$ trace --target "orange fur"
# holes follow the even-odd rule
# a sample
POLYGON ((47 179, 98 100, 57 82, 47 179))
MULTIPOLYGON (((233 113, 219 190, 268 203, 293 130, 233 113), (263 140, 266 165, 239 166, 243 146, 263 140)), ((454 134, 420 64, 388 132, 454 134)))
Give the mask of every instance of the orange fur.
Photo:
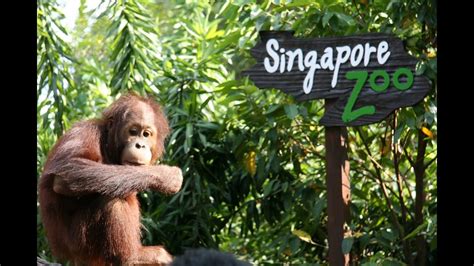
POLYGON ((149 99, 130 94, 122 97, 104 111, 104 118, 78 123, 61 138, 57 142, 50 153, 39 183, 39 197, 41 216, 53 254, 60 259, 72 261, 77 265, 134 265, 138 264, 155 265, 162 265, 171 261, 171 256, 162 246, 142 247, 140 239, 140 212, 137 192, 150 189, 169 194, 178 192, 182 183, 182 175, 179 168, 164 165, 136 166, 119 165, 119 159, 123 146, 120 139, 115 138, 116 132, 123 123, 127 113, 133 112, 138 102, 146 103, 152 108, 154 115, 152 121, 158 130, 156 146, 152 148, 153 163, 162 155, 164 148, 164 140, 169 132, 168 124, 158 104, 149 99), (107 124, 109 120, 114 120, 114 127, 108 129, 107 124))

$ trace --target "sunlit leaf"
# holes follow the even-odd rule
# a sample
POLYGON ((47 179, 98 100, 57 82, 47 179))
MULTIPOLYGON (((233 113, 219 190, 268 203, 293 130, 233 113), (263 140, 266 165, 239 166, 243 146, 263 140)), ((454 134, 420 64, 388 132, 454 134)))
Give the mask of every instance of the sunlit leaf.
POLYGON ((296 229, 292 231, 292 234, 296 235, 300 239, 303 241, 314 244, 314 243, 311 238, 311 235, 308 233, 302 230, 300 230, 296 229))
POLYGON ((428 128, 424 127, 421 128, 423 129, 421 129, 424 134, 430 138, 433 139, 433 134, 428 128))

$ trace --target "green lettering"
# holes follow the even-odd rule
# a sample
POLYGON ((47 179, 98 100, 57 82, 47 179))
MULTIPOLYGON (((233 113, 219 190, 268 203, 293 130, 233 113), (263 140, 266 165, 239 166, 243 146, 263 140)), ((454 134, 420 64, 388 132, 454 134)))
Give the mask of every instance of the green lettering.
POLYGON ((382 92, 386 90, 388 88, 390 80, 389 76, 387 72, 383 70, 376 70, 370 75, 369 82, 371 89, 377 92, 382 92), (383 83, 380 85, 376 83, 376 80, 380 75, 383 79, 383 83))
POLYGON ((409 89, 413 84, 414 79, 413 74, 411 70, 407 68, 400 68, 394 73, 393 78, 393 84, 398 90, 403 91, 409 89), (400 83, 399 79, 400 77, 400 75, 404 75, 408 78, 407 79, 405 83, 400 83))
POLYGON ((342 117, 343 122, 346 123, 353 121, 363 115, 370 115, 375 113, 375 108, 373 105, 367 106, 362 107, 356 110, 352 110, 359 94, 368 77, 368 71, 350 71, 346 73, 346 78, 351 80, 355 79, 357 80, 353 90, 350 95, 346 105, 343 112, 342 117))

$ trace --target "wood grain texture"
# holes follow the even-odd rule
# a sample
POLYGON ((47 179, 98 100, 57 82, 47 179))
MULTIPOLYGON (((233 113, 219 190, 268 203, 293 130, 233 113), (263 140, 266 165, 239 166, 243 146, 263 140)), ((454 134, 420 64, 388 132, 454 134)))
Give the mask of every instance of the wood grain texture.
MULTIPOLYGON (((326 156, 325 154, 326 163, 327 205, 328 220, 327 224, 329 249, 328 256, 329 265, 349 265, 350 258, 349 254, 344 254, 342 248, 342 243, 345 235, 348 234, 350 229, 345 229, 343 224, 350 224, 350 204, 351 200, 350 179, 350 165, 347 152, 348 146, 347 127, 325 127, 325 146, 326 156)), ((332 105, 331 100, 327 100, 325 105, 327 108, 332 105)))
POLYGON ((292 32, 284 31, 260 31, 261 41, 250 51, 258 63, 242 73, 248 75, 257 87, 263 89, 276 88, 295 97, 299 101, 318 99, 337 99, 336 103, 330 108, 325 110, 325 114, 319 123, 326 126, 356 126, 374 123, 383 119, 396 109, 400 107, 410 106, 416 104, 426 96, 431 87, 429 80, 423 76, 415 76, 413 85, 410 89, 403 91, 396 89, 391 82, 387 90, 383 92, 375 92, 369 86, 369 82, 366 82, 354 106, 353 111, 363 106, 372 105, 376 107, 376 113, 372 115, 364 115, 353 121, 345 124, 342 120, 342 113, 356 81, 344 78, 348 71, 361 70, 369 71, 369 75, 375 70, 386 70, 391 79, 396 70, 401 67, 408 68, 414 73, 417 61, 405 51, 402 40, 388 34, 376 33, 340 37, 331 37, 302 39, 294 38, 292 32), (333 75, 333 71, 324 69, 317 69, 310 94, 305 94, 303 90, 303 82, 309 69, 299 71, 296 59, 291 71, 282 73, 278 70, 274 73, 268 73, 264 66, 264 58, 269 56, 266 50, 266 41, 271 38, 275 38, 286 51, 300 48, 305 56, 311 50, 317 51, 318 64, 326 47, 332 47, 334 51, 333 65, 335 63, 337 53, 335 47, 347 45, 352 49, 355 45, 368 43, 376 47, 382 41, 387 41, 391 54, 387 62, 381 66, 378 62, 376 53, 370 54, 370 62, 366 67, 362 63, 354 68, 349 62, 340 65, 337 85, 332 89, 331 82, 333 75))

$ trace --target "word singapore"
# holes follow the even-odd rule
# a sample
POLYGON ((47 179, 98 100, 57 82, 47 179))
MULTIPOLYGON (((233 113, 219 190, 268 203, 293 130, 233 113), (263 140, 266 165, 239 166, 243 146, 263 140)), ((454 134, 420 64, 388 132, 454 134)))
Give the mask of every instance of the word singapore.
POLYGON ((386 63, 390 56, 389 46, 386 41, 382 41, 378 44, 377 48, 369 43, 359 44, 352 48, 348 45, 336 47, 336 59, 334 64, 334 49, 331 47, 326 47, 323 54, 320 59, 320 63, 318 63, 318 53, 314 50, 309 51, 304 55, 302 49, 288 50, 280 47, 278 40, 274 39, 269 39, 266 44, 266 50, 269 56, 264 58, 264 64, 265 70, 269 73, 274 73, 279 70, 280 73, 291 72, 294 65, 295 59, 297 59, 298 70, 302 72, 308 71, 303 83, 303 91, 307 94, 311 92, 314 78, 318 69, 333 71, 331 85, 333 89, 337 84, 339 70, 341 65, 349 61, 352 67, 357 67, 363 62, 364 67, 368 65, 370 61, 370 55, 375 52, 377 56, 377 62, 381 65, 386 63))

